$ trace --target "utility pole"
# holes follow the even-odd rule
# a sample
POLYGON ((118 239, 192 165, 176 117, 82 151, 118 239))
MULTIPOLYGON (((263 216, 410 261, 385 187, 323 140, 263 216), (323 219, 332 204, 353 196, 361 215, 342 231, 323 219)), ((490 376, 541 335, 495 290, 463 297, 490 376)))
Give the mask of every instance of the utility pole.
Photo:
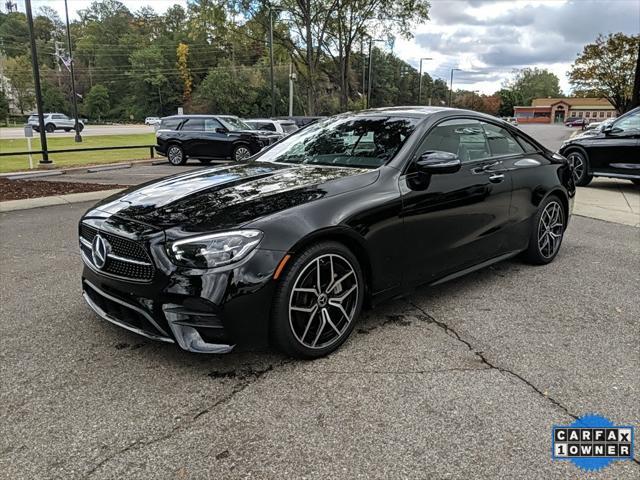
POLYGON ((77 99, 77 95, 75 85, 74 66, 74 62, 72 52, 70 33, 70 29, 69 20, 67 0, 65 0, 66 29, 69 59, 71 80, 73 100, 74 115, 75 121, 75 143, 82 143, 82 138, 80 133, 78 116, 77 99))
POLYGON ((274 69, 274 63, 273 40, 273 9, 270 4, 269 9, 269 38, 270 60, 270 69, 271 91, 271 117, 275 117, 275 92, 274 69))
POLYGON ((420 58, 419 77, 419 84, 418 101, 418 105, 422 104, 421 103, 422 86, 423 66, 423 60, 432 60, 432 58, 428 57, 422 57, 424 58, 420 58))
POLYGON ((40 164, 52 164, 48 157, 48 151, 44 120, 40 79, 36 44, 34 30, 32 11, 31 4, 31 0, 25 0, 25 6, 30 37, 31 54, 33 70, 36 101, 36 107, 38 112, 39 130, 41 143, 42 157, 40 164))
POLYGON ((363 107, 366 108, 366 95, 365 97, 366 88, 365 84, 366 80, 366 67, 364 53, 364 39, 361 39, 361 47, 360 54, 361 52, 362 70, 362 91, 363 107))
POLYGON ((451 107, 452 103, 453 81, 454 71, 461 71, 461 69, 457 68, 452 68, 451 71, 450 84, 449 101, 448 106, 451 107))
POLYGON ((290 60, 289 67, 289 107, 288 114, 291 118, 293 115, 293 107, 294 87, 294 82, 296 79, 296 75, 293 71, 293 65, 290 60))
POLYGON ((369 37, 369 50, 368 57, 369 61, 368 70, 368 88, 366 100, 366 108, 368 109, 370 106, 371 95, 372 83, 372 47, 373 39, 369 37))

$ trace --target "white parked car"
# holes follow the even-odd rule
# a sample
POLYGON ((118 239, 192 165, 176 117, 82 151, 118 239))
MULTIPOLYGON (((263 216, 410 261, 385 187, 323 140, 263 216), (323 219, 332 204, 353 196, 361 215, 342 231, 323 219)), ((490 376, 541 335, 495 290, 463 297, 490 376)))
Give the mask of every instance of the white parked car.
POLYGON ((159 125, 161 121, 162 120, 158 117, 146 117, 144 122, 146 126, 147 125, 159 125))
MULTIPOLYGON (((52 133, 56 130, 63 130, 67 132, 75 129, 75 119, 71 118, 64 114, 58 113, 44 113, 44 121, 45 129, 48 133, 52 133)), ((39 132, 39 119, 37 114, 29 115, 27 122, 33 129, 34 131, 39 132)), ((80 132, 84 129, 84 125, 83 121, 79 119, 78 122, 78 131, 80 132)))
POLYGON ((503 120, 509 123, 514 126, 518 126, 518 122, 517 118, 513 117, 502 117, 503 120))
POLYGON ((284 136, 288 135, 298 130, 298 127, 293 120, 283 120, 261 119, 251 119, 243 121, 256 130, 276 132, 284 136))

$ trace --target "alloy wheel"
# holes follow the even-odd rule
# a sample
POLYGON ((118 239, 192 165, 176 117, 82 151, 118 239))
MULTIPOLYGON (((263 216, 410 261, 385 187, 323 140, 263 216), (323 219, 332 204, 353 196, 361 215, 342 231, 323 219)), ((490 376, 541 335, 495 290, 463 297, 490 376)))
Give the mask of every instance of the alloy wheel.
POLYGON ((181 164, 183 159, 183 154, 182 150, 178 147, 177 146, 173 146, 169 148, 168 153, 168 157, 171 164, 177 165, 181 164))
POLYGON ((552 258, 557 252, 561 243, 564 230, 564 215, 563 208, 557 201, 551 201, 545 207, 540 217, 538 232, 538 247, 541 255, 547 259, 552 258))
POLYGON ((572 152, 574 153, 569 154, 568 159, 573 168, 573 178, 575 183, 578 183, 583 176, 585 172, 586 165, 582 155, 576 152, 572 152))
POLYGON ((237 161, 241 161, 246 159, 250 157, 251 155, 250 151, 247 147, 242 146, 238 147, 237 147, 234 153, 234 159, 237 161))
POLYGON ((319 349, 332 345, 344 335, 354 318, 356 312, 360 290, 356 273, 350 262, 340 255, 334 254, 326 254, 315 258, 305 266, 296 279, 289 300, 289 321, 291 330, 298 342, 308 348, 319 349))

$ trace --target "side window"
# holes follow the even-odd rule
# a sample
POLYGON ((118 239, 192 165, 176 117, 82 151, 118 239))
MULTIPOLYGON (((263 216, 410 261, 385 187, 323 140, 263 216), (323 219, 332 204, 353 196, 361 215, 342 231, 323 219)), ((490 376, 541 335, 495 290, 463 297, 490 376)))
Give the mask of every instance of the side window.
POLYGON ((437 125, 425 138, 419 148, 417 154, 420 155, 428 151, 443 151, 456 154, 462 162, 468 162, 481 159, 488 157, 490 153, 485 134, 481 124, 478 120, 470 119, 451 119, 443 122, 437 125))
POLYGON ((276 130, 276 128, 274 124, 273 123, 265 122, 259 124, 259 128, 260 130, 271 131, 275 132, 276 130))
POLYGON ((161 121, 160 128, 158 129, 165 130, 176 130, 182 120, 180 119, 172 118, 168 118, 170 119, 162 119, 161 121))
POLYGON ((524 152, 523 148, 520 145, 507 130, 499 126, 493 124, 482 122, 486 135, 491 157, 497 157, 507 155, 520 154, 524 152))
POLYGON ((215 132, 217 128, 222 128, 222 125, 217 120, 213 119, 204 119, 204 130, 208 132, 215 132))
POLYGON ((539 152, 539 148, 522 137, 518 136, 519 137, 516 137, 518 142, 527 154, 528 153, 535 153, 539 152))
POLYGON ((186 120, 187 121, 183 124, 182 129, 184 131, 204 131, 204 119, 200 118, 190 118, 186 120))
POLYGON ((624 131, 618 133, 627 133, 640 131, 640 111, 638 111, 621 119, 614 122, 613 124, 613 128, 619 128, 624 131))

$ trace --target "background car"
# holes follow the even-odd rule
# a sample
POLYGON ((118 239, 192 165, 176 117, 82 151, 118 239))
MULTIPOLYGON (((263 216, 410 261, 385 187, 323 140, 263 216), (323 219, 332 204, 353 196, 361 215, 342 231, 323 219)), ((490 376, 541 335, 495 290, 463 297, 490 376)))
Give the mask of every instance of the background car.
POLYGON ((304 127, 326 117, 318 116, 289 116, 287 117, 276 117, 277 120, 288 120, 292 121, 300 128, 304 127))
POLYGON ((569 118, 565 120, 565 126, 570 127, 578 127, 576 126, 582 127, 586 126, 589 122, 585 118, 573 117, 569 117, 569 118))
POLYGON ((593 177, 606 177, 626 179, 631 180, 635 185, 640 185, 640 106, 608 122, 603 126, 590 133, 579 135, 564 142, 558 152, 567 157, 572 164, 575 183, 580 186, 584 186, 590 183, 593 177))
POLYGON ((156 125, 161 123, 161 119, 158 117, 146 117, 144 122, 146 126, 147 125, 151 126, 156 125))
POLYGON ((518 125, 518 121, 516 117, 502 117, 502 119, 512 125, 517 127, 518 125))
MULTIPOLYGON (((557 256, 570 216, 575 190, 568 159, 549 151, 522 132, 492 116, 464 110, 427 107, 397 107, 339 115, 296 132, 246 162, 190 172, 143 185, 102 201, 84 215, 79 224, 79 241, 84 268, 82 282, 84 299, 100 316, 129 330, 197 352, 221 353, 230 351, 236 344, 273 344, 293 357, 316 358, 335 350, 350 336, 362 307, 395 297, 420 286, 437 284, 520 254, 533 264, 548 264, 557 256)), ((175 118, 185 126, 193 119, 208 120, 212 117, 175 118)))
POLYGON ((283 120, 261 119, 246 119, 245 122, 251 127, 257 130, 274 132, 285 136, 297 131, 299 128, 293 120, 283 120))
MULTIPOLYGON (((44 119, 45 129, 48 133, 52 133, 59 129, 68 132, 75 129, 75 119, 71 118, 64 114, 58 113, 44 113, 44 119)), ((37 114, 33 114, 28 117, 27 124, 31 126, 35 132, 39 132, 39 119, 37 114)), ((78 131, 81 132, 84 128, 84 122, 80 119, 78 121, 78 131)))
POLYGON ((214 159, 231 159, 237 161, 245 160, 265 147, 278 140, 279 136, 261 134, 253 130, 238 118, 231 116, 199 115, 178 115, 163 118, 156 133, 156 151, 161 155, 166 156, 171 164, 176 165, 184 164, 188 158, 194 158, 199 160, 203 163, 207 163, 214 159))

